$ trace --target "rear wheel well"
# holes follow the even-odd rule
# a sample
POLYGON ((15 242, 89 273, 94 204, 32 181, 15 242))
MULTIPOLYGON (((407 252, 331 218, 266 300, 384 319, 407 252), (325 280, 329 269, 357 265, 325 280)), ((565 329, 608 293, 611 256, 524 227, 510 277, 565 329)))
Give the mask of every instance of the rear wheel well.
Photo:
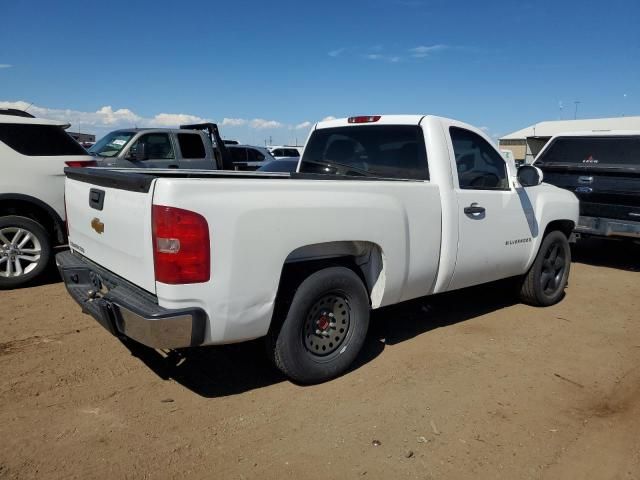
POLYGON ((66 234, 63 221, 56 214, 49 211, 44 207, 34 202, 27 200, 10 198, 12 199, 0 199, 0 216, 7 216, 14 215, 29 218, 39 223, 50 236, 54 244, 64 244, 66 241, 66 234))
POLYGON ((368 293, 370 307, 377 308, 381 303, 385 283, 384 260, 381 249, 378 245, 368 242, 331 242, 326 244, 317 244, 300 248, 290 254, 283 266, 281 273, 272 320, 272 327, 279 328, 279 323, 285 318, 296 291, 304 280, 314 273, 327 268, 339 266, 350 269, 360 278, 368 293), (326 256, 305 258, 305 254, 312 252, 316 255, 320 253, 333 252, 326 256))
POLYGON ((553 231, 559 231, 563 233, 569 239, 575 227, 575 223, 570 220, 554 220, 548 224, 545 230, 543 238, 549 233, 553 231))

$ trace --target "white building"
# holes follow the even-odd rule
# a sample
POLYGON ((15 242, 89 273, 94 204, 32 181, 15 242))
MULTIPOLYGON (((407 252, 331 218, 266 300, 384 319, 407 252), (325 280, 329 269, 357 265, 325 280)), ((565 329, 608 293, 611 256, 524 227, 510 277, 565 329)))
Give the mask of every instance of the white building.
POLYGON ((560 133, 582 131, 593 131, 622 130, 633 130, 640 131, 640 116, 623 117, 550 121, 541 122, 501 137, 499 141, 500 148, 512 151, 516 161, 525 161, 529 164, 551 137, 560 133))

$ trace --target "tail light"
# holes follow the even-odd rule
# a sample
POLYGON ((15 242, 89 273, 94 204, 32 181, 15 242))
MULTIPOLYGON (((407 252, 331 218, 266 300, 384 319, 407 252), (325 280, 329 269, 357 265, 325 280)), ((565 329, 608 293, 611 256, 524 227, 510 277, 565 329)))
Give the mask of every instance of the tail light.
POLYGON ((73 160, 69 161, 64 162, 68 167, 77 168, 88 167, 92 167, 97 166, 97 162, 94 160, 73 160))
POLYGON ((154 257, 155 277, 156 281, 168 284, 186 284, 207 282, 210 278, 210 248, 209 229, 206 219, 200 214, 186 210, 167 206, 153 205, 152 210, 153 251, 154 257))
POLYGON ((371 123, 376 122, 382 117, 379 115, 375 115, 373 116, 359 116, 349 117, 348 119, 348 123, 358 124, 361 123, 371 123))

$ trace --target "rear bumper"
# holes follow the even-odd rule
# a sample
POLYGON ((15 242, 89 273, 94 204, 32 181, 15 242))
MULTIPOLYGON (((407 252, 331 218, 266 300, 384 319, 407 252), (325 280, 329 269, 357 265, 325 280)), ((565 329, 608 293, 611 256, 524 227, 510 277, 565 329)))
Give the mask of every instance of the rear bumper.
POLYGON ((608 237, 619 237, 640 238, 640 222, 584 216, 580 216, 578 224, 575 229, 576 233, 587 235, 592 235, 608 237))
POLYGON ((164 308, 158 305, 155 297, 147 292, 91 262, 85 258, 70 251, 66 251, 56 255, 56 263, 69 294, 82 308, 83 312, 92 316, 113 335, 128 337, 150 347, 161 349, 189 347, 202 344, 204 340, 206 317, 205 312, 199 308, 193 308, 174 310, 164 308))

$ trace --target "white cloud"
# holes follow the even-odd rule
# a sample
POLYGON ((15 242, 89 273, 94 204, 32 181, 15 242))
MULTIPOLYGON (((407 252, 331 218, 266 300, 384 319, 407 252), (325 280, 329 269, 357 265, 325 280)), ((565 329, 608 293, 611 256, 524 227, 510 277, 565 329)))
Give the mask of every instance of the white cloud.
POLYGON ((379 60, 394 63, 400 62, 403 59, 399 56, 388 55, 378 54, 367 54, 364 58, 371 60, 379 60))
POLYGON ((260 118, 255 118, 249 122, 251 127, 257 129, 269 129, 269 128, 273 129, 280 128, 284 126, 283 124, 277 121, 273 120, 267 120, 260 118))
POLYGON ((323 118, 322 121, 329 121, 334 120, 337 118, 334 116, 327 116, 323 118))
MULTIPOLYGON (((85 132, 88 128, 103 131, 137 126, 142 127, 176 127, 182 124, 199 123, 209 122, 214 120, 184 113, 160 113, 151 117, 145 117, 137 114, 131 110, 126 108, 114 109, 111 105, 104 106, 93 112, 89 112, 67 109, 56 109, 37 106, 24 101, 0 101, 0 108, 15 108, 28 111, 37 117, 59 120, 71 123, 75 129, 79 124, 85 132)), ((239 118, 224 118, 219 125, 226 127, 236 127, 247 125, 255 129, 278 129, 286 126, 279 121, 257 118, 250 120, 239 118)))
POLYGON ((328 55, 331 57, 337 57, 341 55, 345 50, 345 48, 339 48, 328 52, 328 55))
POLYGON ((295 126, 294 128, 299 130, 302 129, 306 129, 312 126, 312 123, 309 121, 305 121, 295 126))
POLYGON ((247 124, 247 120, 239 118, 224 118, 221 125, 224 126, 234 126, 232 127, 242 126, 247 124))
POLYGON ((0 69, 12 68, 13 66, 14 65, 8 64, 0 64, 0 69))
POLYGON ((151 119, 147 124, 154 127, 176 127, 183 124, 191 124, 204 123, 211 120, 200 117, 181 113, 177 114, 161 113, 151 119))
POLYGON ((439 44, 428 46, 420 46, 409 49, 411 56, 415 58, 422 58, 426 57, 435 52, 441 51, 449 48, 447 45, 439 44))

